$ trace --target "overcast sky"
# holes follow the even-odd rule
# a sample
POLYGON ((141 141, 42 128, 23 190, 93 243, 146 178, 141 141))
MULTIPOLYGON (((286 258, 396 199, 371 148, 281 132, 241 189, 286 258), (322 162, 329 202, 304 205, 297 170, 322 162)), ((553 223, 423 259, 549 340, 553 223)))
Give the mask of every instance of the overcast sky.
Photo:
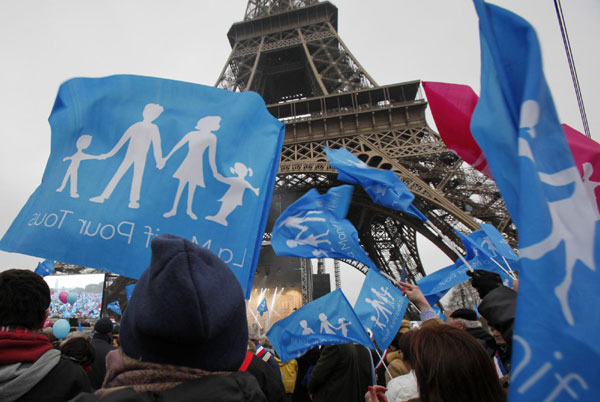
MULTIPOLYGON (((0 4, 0 168, 0 235, 4 234, 28 198, 40 182, 50 150, 50 129, 47 120, 60 83, 74 77, 98 77, 116 74, 137 74, 214 85, 230 52, 230 47, 226 34, 231 24, 242 20, 247 2, 243 0, 171 0, 167 1, 149 0, 90 1, 82 0, 3 0, 0 4)), ((339 9, 339 34, 349 49, 380 86, 412 80, 437 81, 470 85, 479 93, 480 71, 478 21, 471 0, 342 0, 333 2, 339 9)), ((536 28, 541 43, 545 72, 561 121, 583 131, 554 7, 553 0, 499 0, 492 2, 519 14, 536 28)), ((600 66, 597 41, 600 36, 600 2, 596 0, 563 1, 563 7, 593 139, 600 140, 600 119, 595 112, 600 108, 600 86, 597 76, 600 66)), ((0 270, 16 267, 33 268, 40 259, 0 251, 0 270)), ((450 261, 429 248, 421 253, 428 271, 435 271, 450 261)), ((434 127, 429 115, 429 124, 434 127)))

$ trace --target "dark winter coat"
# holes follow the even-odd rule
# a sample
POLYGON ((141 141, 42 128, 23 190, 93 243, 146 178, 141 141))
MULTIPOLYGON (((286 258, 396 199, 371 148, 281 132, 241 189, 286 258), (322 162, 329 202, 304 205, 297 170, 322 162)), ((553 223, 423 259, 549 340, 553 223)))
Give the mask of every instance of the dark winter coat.
POLYGON ((246 370, 246 371, 255 377, 268 402, 280 402, 285 401, 285 391, 282 380, 267 363, 260 358, 253 355, 250 363, 246 370))
POLYGON ((107 335, 95 334, 91 342, 94 350, 95 356, 94 362, 91 366, 91 370, 87 373, 93 389, 97 389, 101 388, 106 372, 106 355, 112 350, 116 349, 110 342, 110 337, 107 335))
POLYGON ((221 401, 226 402, 265 402, 266 399, 256 380, 251 374, 244 372, 235 372, 230 375, 211 375, 188 381, 167 390, 159 392, 136 392, 129 387, 115 391, 105 395, 101 398, 93 394, 81 394, 69 402, 93 402, 97 401, 106 402, 211 402, 221 401))
POLYGON ((371 384, 372 372, 370 353, 364 346, 348 343, 348 344, 328 346, 323 349, 319 359, 313 370, 308 386, 309 391, 313 396, 313 402, 328 402, 332 401, 359 402, 364 401, 364 396, 371 384))
POLYGON ((482 300, 478 308, 481 315, 495 328, 500 331, 509 348, 512 348, 512 339, 516 305, 516 301, 517 293, 513 290, 503 286, 500 286, 489 292, 482 300))

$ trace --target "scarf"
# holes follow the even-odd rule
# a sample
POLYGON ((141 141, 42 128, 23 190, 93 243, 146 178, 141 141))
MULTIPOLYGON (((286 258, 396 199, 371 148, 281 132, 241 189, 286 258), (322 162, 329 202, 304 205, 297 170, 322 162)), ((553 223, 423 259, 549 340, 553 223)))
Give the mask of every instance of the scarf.
POLYGON ((52 348, 52 344, 46 336, 18 327, 0 327, 0 365, 5 365, 17 363, 32 363, 36 361, 45 353, 52 348))
POLYGON ((96 391, 94 395, 103 396, 118 390, 130 387, 136 392, 147 392, 145 391, 158 392, 163 391, 179 385, 185 381, 197 379, 209 375, 230 375, 232 372, 210 372, 203 370, 181 366, 144 362, 129 357, 123 353, 121 349, 117 349, 108 353, 106 357, 107 372, 102 388, 96 391))

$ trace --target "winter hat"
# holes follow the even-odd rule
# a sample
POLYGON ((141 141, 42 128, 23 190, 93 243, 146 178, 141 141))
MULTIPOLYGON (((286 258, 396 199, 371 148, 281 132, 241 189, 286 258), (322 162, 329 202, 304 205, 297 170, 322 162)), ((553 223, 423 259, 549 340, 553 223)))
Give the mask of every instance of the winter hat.
POLYGON ((96 333, 103 334, 107 334, 112 333, 113 329, 113 325, 112 321, 108 318, 106 317, 102 317, 104 318, 101 318, 96 322, 94 326, 94 330, 96 333))
POLYGON ((456 310, 449 316, 452 318, 460 318, 471 321, 477 321, 478 319, 476 312, 474 310, 465 308, 461 308, 461 309, 456 310))
POLYGON ((151 243, 152 253, 150 265, 139 278, 121 322, 120 339, 123 352, 128 356, 142 361, 183 366, 211 371, 236 371, 242 363, 247 350, 248 332, 244 295, 237 279, 229 267, 212 252, 185 239, 171 235, 161 235, 154 238, 151 243))

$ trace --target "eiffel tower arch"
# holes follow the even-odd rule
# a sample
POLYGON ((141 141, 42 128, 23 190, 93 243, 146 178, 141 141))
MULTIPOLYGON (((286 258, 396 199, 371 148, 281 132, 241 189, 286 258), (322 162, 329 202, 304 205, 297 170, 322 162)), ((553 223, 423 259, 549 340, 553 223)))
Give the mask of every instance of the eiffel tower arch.
MULTIPOLYGON (((450 246, 463 249, 452 228, 467 232, 478 229, 480 222, 491 223, 506 235, 510 244, 516 245, 516 232, 494 183, 465 163, 445 146, 439 135, 428 126, 425 119, 426 101, 422 98, 420 80, 381 86, 371 77, 344 43, 337 31, 338 16, 336 7, 328 1, 304 0, 249 0, 244 20, 231 26, 228 37, 232 50, 214 86, 234 91, 255 91, 262 95, 270 112, 286 124, 286 132, 267 231, 265 238, 269 238, 273 222, 286 207, 309 189, 315 187, 322 191, 341 183, 336 180, 337 173, 329 165, 322 149, 344 147, 372 167, 393 170, 416 196, 414 203, 428 218, 433 228, 405 214, 374 204, 362 189, 356 188, 347 217, 358 230, 361 243, 372 259, 383 271, 399 279, 404 268, 407 280, 415 281, 425 275, 417 244, 417 233, 423 235, 454 260, 456 256, 450 246)), ((365 273, 366 267, 354 261, 345 261, 365 273)))

